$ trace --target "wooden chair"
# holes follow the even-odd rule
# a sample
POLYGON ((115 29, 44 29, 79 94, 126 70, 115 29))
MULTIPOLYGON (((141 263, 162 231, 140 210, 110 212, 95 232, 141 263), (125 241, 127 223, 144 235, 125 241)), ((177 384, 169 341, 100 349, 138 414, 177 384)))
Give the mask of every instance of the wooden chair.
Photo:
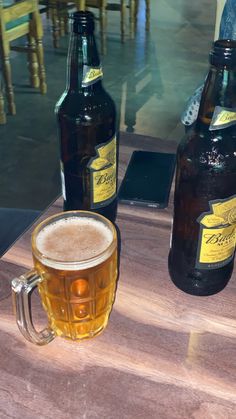
POLYGON ((116 2, 108 0, 40 0, 40 4, 47 4, 44 2, 47 2, 50 12, 52 22, 53 44, 56 49, 59 45, 59 39, 63 34, 67 32, 67 20, 68 10, 74 7, 78 10, 83 10, 95 8, 99 10, 99 14, 98 18, 100 26, 101 46, 101 51, 103 55, 106 51, 106 42, 107 20, 107 11, 120 11, 120 22, 121 42, 124 42, 125 38, 126 8, 129 7, 129 23, 130 21, 129 31, 130 37, 134 39, 135 27, 135 0, 120 0, 116 2))
MULTIPOLYGON (((1 0, 0 1, 0 43, 3 78, 5 86, 9 114, 15 115, 16 111, 12 81, 10 59, 10 50, 28 52, 28 65, 30 72, 30 82, 31 86, 36 88, 39 87, 42 94, 45 94, 47 89, 43 55, 43 48, 42 41, 43 31, 40 13, 39 12, 37 0, 25 0, 10 4, 3 4, 1 0), (11 42, 26 35, 28 40, 27 46, 12 46, 11 42)), ((0 106, 2 103, 0 97, 0 106)))
POLYGON ((52 26, 52 32, 53 44, 54 48, 59 48, 59 41, 60 37, 68 33, 68 12, 75 10, 85 10, 86 6, 85 5, 86 0, 37 0, 40 6, 40 13, 45 13, 46 11, 47 17, 51 20, 52 26))
POLYGON ((100 33, 101 39, 101 51, 104 55, 106 52, 106 43, 107 21, 107 11, 116 11, 120 12, 120 26, 121 42, 123 43, 125 39, 126 12, 127 6, 129 9, 129 34, 132 39, 134 38, 135 28, 135 0, 120 0, 117 2, 113 2, 109 0, 86 0, 86 8, 98 8, 99 10, 100 33))
MULTIPOLYGON (((99 9, 99 13, 100 29, 102 35, 106 32, 107 22, 107 12, 110 11, 116 11, 120 12, 120 23, 121 41, 124 42, 125 36, 125 23, 126 13, 127 1, 123 0, 121 0, 117 2, 112 2, 108 0, 86 0, 86 7, 89 8, 97 8, 99 9)), ((130 0, 129 3, 133 4, 133 9, 134 7, 134 0, 130 0)))
MULTIPOLYGON (((126 0, 121 0, 115 3, 109 0, 86 0, 86 6, 91 7, 93 3, 97 4, 100 10, 100 29, 102 40, 102 45, 105 45, 105 38, 107 22, 107 11, 120 11, 120 21, 121 41, 124 42, 125 36, 126 9, 129 8, 129 34, 131 39, 134 39, 136 27, 138 8, 139 4, 139 0, 132 0, 124 1, 126 0)), ((148 32, 150 28, 150 0, 145 0, 146 8, 146 22, 145 27, 148 32)))

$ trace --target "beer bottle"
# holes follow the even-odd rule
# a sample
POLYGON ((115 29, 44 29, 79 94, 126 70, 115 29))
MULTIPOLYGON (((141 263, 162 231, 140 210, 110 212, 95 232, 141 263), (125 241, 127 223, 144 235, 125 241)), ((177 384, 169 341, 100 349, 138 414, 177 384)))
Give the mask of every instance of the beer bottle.
POLYGON ((61 153, 61 165, 62 191, 64 199, 64 210, 72 210, 79 209, 95 211, 114 221, 116 217, 117 205, 117 149, 116 126, 116 114, 115 105, 112 99, 102 86, 102 70, 94 36, 94 17, 91 12, 85 11, 71 14, 72 26, 67 63, 67 82, 66 89, 56 105, 56 113, 58 122, 61 153))
POLYGON ((210 56, 210 68, 204 87, 197 119, 194 128, 188 132, 178 147, 175 191, 174 202, 174 213, 171 244, 169 256, 169 270, 171 278, 175 285, 185 292, 195 295, 210 295, 218 292, 224 288, 228 282, 232 273, 234 260, 235 244, 236 198, 236 41, 220 40, 214 43, 210 56))

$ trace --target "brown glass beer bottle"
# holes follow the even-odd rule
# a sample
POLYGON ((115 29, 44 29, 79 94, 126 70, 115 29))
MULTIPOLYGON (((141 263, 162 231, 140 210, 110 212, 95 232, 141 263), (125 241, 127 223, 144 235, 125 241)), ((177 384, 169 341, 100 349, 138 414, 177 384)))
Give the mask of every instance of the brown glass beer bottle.
POLYGON ((169 256, 169 270, 171 278, 175 285, 185 292, 195 295, 210 295, 218 292, 224 288, 229 280, 233 269, 235 246, 236 208, 236 41, 220 40, 214 43, 210 56, 210 69, 204 87, 198 117, 193 129, 188 132, 178 148, 177 155, 177 166, 174 205, 174 214, 171 244, 169 256))
POLYGON ((91 12, 77 12, 72 15, 72 30, 69 48, 67 66, 67 82, 66 89, 56 105, 56 113, 58 122, 61 153, 61 166, 62 188, 65 210, 73 210, 77 209, 90 210, 100 213, 112 221, 116 219, 117 203, 117 147, 116 124, 116 113, 114 101, 102 86, 102 70, 94 36, 94 18, 91 12))

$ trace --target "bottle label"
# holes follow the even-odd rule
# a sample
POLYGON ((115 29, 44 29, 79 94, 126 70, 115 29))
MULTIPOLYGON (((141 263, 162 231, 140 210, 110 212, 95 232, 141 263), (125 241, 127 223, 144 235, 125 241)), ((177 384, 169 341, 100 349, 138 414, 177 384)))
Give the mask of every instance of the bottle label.
POLYGON ((83 76, 82 83, 82 87, 86 87, 91 85, 95 83, 99 80, 101 80, 103 76, 103 72, 101 67, 92 67, 84 65, 83 70, 83 76))
POLYGON ((91 190, 91 208, 94 209, 108 205, 116 196, 116 183, 117 175, 116 152, 116 136, 115 136, 107 142, 100 145, 96 147, 96 156, 89 160, 88 166, 87 166, 90 172, 91 190))
POLYGON ((197 220, 200 225, 196 268, 201 269, 216 269, 225 266, 233 258, 235 249, 235 242, 236 234, 235 236, 236 222, 236 194, 226 199, 209 201, 210 211, 202 214, 197 220))
POLYGON ((218 106, 216 106, 214 112, 211 123, 209 129, 210 130, 215 130, 227 128, 235 124, 236 124, 236 108, 226 108, 218 106))

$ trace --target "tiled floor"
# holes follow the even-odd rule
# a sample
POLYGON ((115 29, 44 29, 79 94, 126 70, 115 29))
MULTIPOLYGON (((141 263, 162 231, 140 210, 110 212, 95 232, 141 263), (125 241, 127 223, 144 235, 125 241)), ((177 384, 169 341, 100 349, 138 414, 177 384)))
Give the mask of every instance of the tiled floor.
MULTIPOLYGON (((107 55, 102 58, 104 73, 104 84, 116 102, 120 117, 120 130, 132 131, 146 135, 179 141, 184 129, 179 122, 181 113, 188 97, 203 80, 208 67, 208 53, 213 39, 216 1, 208 0, 201 0, 194 2, 187 0, 151 0, 151 29, 148 35, 145 30, 144 0, 140 0, 137 34, 135 40, 126 39, 125 45, 120 43, 119 30, 119 13, 109 12, 107 42, 107 55)), ((45 32, 44 43, 48 90, 47 95, 43 96, 29 88, 26 67, 26 57, 16 53, 12 55, 13 76, 17 111, 17 116, 7 116, 7 124, 0 127, 0 207, 11 207, 44 209, 60 191, 59 164, 59 150, 54 112, 55 103, 65 87, 65 77, 68 36, 61 39, 59 50, 53 49, 49 23, 44 19, 45 32)))

